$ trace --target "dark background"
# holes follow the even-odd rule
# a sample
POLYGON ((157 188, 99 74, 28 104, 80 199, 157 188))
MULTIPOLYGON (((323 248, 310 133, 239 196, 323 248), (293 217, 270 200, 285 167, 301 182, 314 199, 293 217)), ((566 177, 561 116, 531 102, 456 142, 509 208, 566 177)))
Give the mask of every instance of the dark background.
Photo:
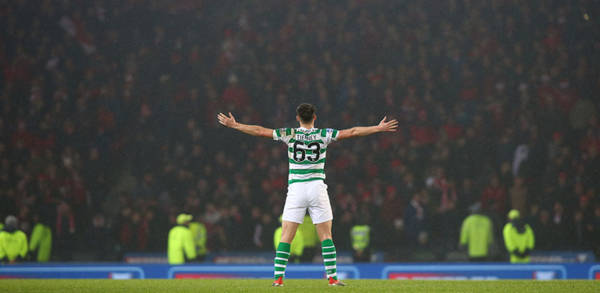
POLYGON ((27 234, 37 218, 53 227, 55 260, 72 260, 74 251, 86 252, 98 260, 114 260, 124 253, 165 251, 167 234, 178 212, 189 212, 208 226, 208 247, 213 252, 237 250, 272 250, 272 237, 285 200, 287 180, 286 150, 282 144, 247 136, 216 124, 216 113, 232 111, 240 122, 273 127, 295 127, 295 106, 307 101, 317 105, 317 127, 345 128, 376 123, 385 115, 400 120, 400 131, 332 144, 326 170, 334 214, 334 237, 340 250, 350 249, 349 228, 356 223, 368 223, 372 228, 372 248, 386 252, 386 260, 406 260, 415 249, 441 260, 457 247, 459 227, 472 204, 479 202, 499 230, 510 208, 519 209, 536 234, 537 250, 600 250, 600 123, 598 113, 600 86, 600 32, 597 17, 600 1, 432 1, 230 1, 134 1, 55 1, 3 0, 0 5, 0 218, 15 214, 27 234))

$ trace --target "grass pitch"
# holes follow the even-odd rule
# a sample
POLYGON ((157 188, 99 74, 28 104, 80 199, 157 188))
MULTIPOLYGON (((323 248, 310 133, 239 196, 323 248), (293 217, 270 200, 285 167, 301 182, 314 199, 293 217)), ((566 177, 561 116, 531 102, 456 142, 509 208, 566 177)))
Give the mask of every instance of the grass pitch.
POLYGON ((301 280, 295 279, 285 280, 285 287, 271 287, 271 280, 263 279, 219 279, 187 280, 90 280, 20 279, 18 280, 0 280, 0 292, 9 292, 13 293, 26 292, 59 292, 63 293, 78 292, 84 293, 89 292, 146 292, 150 293, 159 292, 302 292, 414 292, 565 292, 600 292, 600 282, 596 281, 484 281, 428 281, 370 280, 347 280, 348 287, 328 287, 326 280, 301 280))

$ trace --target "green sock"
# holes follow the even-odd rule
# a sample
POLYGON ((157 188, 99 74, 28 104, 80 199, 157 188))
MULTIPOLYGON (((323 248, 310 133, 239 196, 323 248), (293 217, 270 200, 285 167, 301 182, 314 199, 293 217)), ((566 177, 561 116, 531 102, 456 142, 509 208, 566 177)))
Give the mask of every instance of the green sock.
POLYGON ((336 255, 336 250, 332 239, 327 239, 322 242, 322 254, 324 262, 326 272, 328 280, 331 277, 336 280, 339 278, 337 278, 336 255))
POLYGON ((282 277, 284 276, 286 267, 287 265, 290 254, 290 244, 288 243, 280 242, 278 246, 276 251, 276 255, 274 261, 274 278, 277 279, 281 276, 282 277))

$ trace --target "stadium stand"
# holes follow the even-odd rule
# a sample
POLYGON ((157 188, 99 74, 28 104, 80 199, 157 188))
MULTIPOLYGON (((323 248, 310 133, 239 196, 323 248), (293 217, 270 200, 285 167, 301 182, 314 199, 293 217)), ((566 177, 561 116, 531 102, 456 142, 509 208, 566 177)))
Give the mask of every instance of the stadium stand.
POLYGON ((269 251, 285 198, 287 167, 285 148, 271 141, 242 136, 217 125, 216 112, 234 112, 240 121, 275 127, 295 126, 294 109, 302 101, 317 105, 317 125, 338 128, 378 122, 385 114, 401 121, 400 131, 395 135, 341 142, 332 146, 326 175, 335 215, 334 232, 339 250, 351 250, 349 231, 359 215, 369 217, 372 249, 386 252, 386 260, 409 260, 420 252, 440 261, 457 248, 460 225, 471 205, 479 202, 494 224, 498 242, 509 209, 518 209, 535 232, 537 250, 591 250, 600 256, 600 123, 598 112, 600 90, 598 25, 582 16, 579 3, 600 11, 597 1, 460 1, 289 1, 267 0, 253 2, 132 0, 78 1, 0 1, 0 199, 0 218, 16 214, 22 230, 31 234, 35 218, 46 220, 54 235, 53 260, 80 259, 79 251, 96 260, 118 260, 124 253, 166 251, 167 233, 182 210, 206 224, 208 251, 269 251))

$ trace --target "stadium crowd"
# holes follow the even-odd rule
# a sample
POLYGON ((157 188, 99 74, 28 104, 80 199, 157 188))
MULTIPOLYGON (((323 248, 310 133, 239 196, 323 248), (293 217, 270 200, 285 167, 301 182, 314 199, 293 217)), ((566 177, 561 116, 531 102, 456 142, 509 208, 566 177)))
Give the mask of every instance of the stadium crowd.
POLYGON ((376 123, 385 115, 401 121, 400 131, 393 134, 333 143, 327 164, 327 181, 334 211, 334 238, 340 250, 350 250, 349 229, 358 222, 372 226, 372 248, 387 252, 390 260, 407 258, 415 250, 433 252, 439 260, 457 248, 460 225, 472 205, 479 202, 497 228, 497 242, 509 209, 518 209, 535 232, 537 250, 592 250, 600 255, 600 122, 598 114, 600 87, 600 48, 598 20, 590 19, 585 9, 600 11, 597 1, 518 1, 514 0, 384 1, 193 1, 131 0, 79 1, 0 1, 0 218, 15 214, 23 231, 30 233, 35 222, 41 221, 53 228, 55 259, 72 260, 74 251, 94 251, 97 260, 110 260, 126 252, 165 251, 167 234, 177 214, 185 210, 207 226, 209 251, 272 250, 273 236, 285 199, 288 169, 285 146, 265 139, 248 137, 217 125, 215 113, 232 111, 239 121, 273 128, 295 126, 295 106, 304 101, 317 106, 317 127, 343 128, 376 123))

